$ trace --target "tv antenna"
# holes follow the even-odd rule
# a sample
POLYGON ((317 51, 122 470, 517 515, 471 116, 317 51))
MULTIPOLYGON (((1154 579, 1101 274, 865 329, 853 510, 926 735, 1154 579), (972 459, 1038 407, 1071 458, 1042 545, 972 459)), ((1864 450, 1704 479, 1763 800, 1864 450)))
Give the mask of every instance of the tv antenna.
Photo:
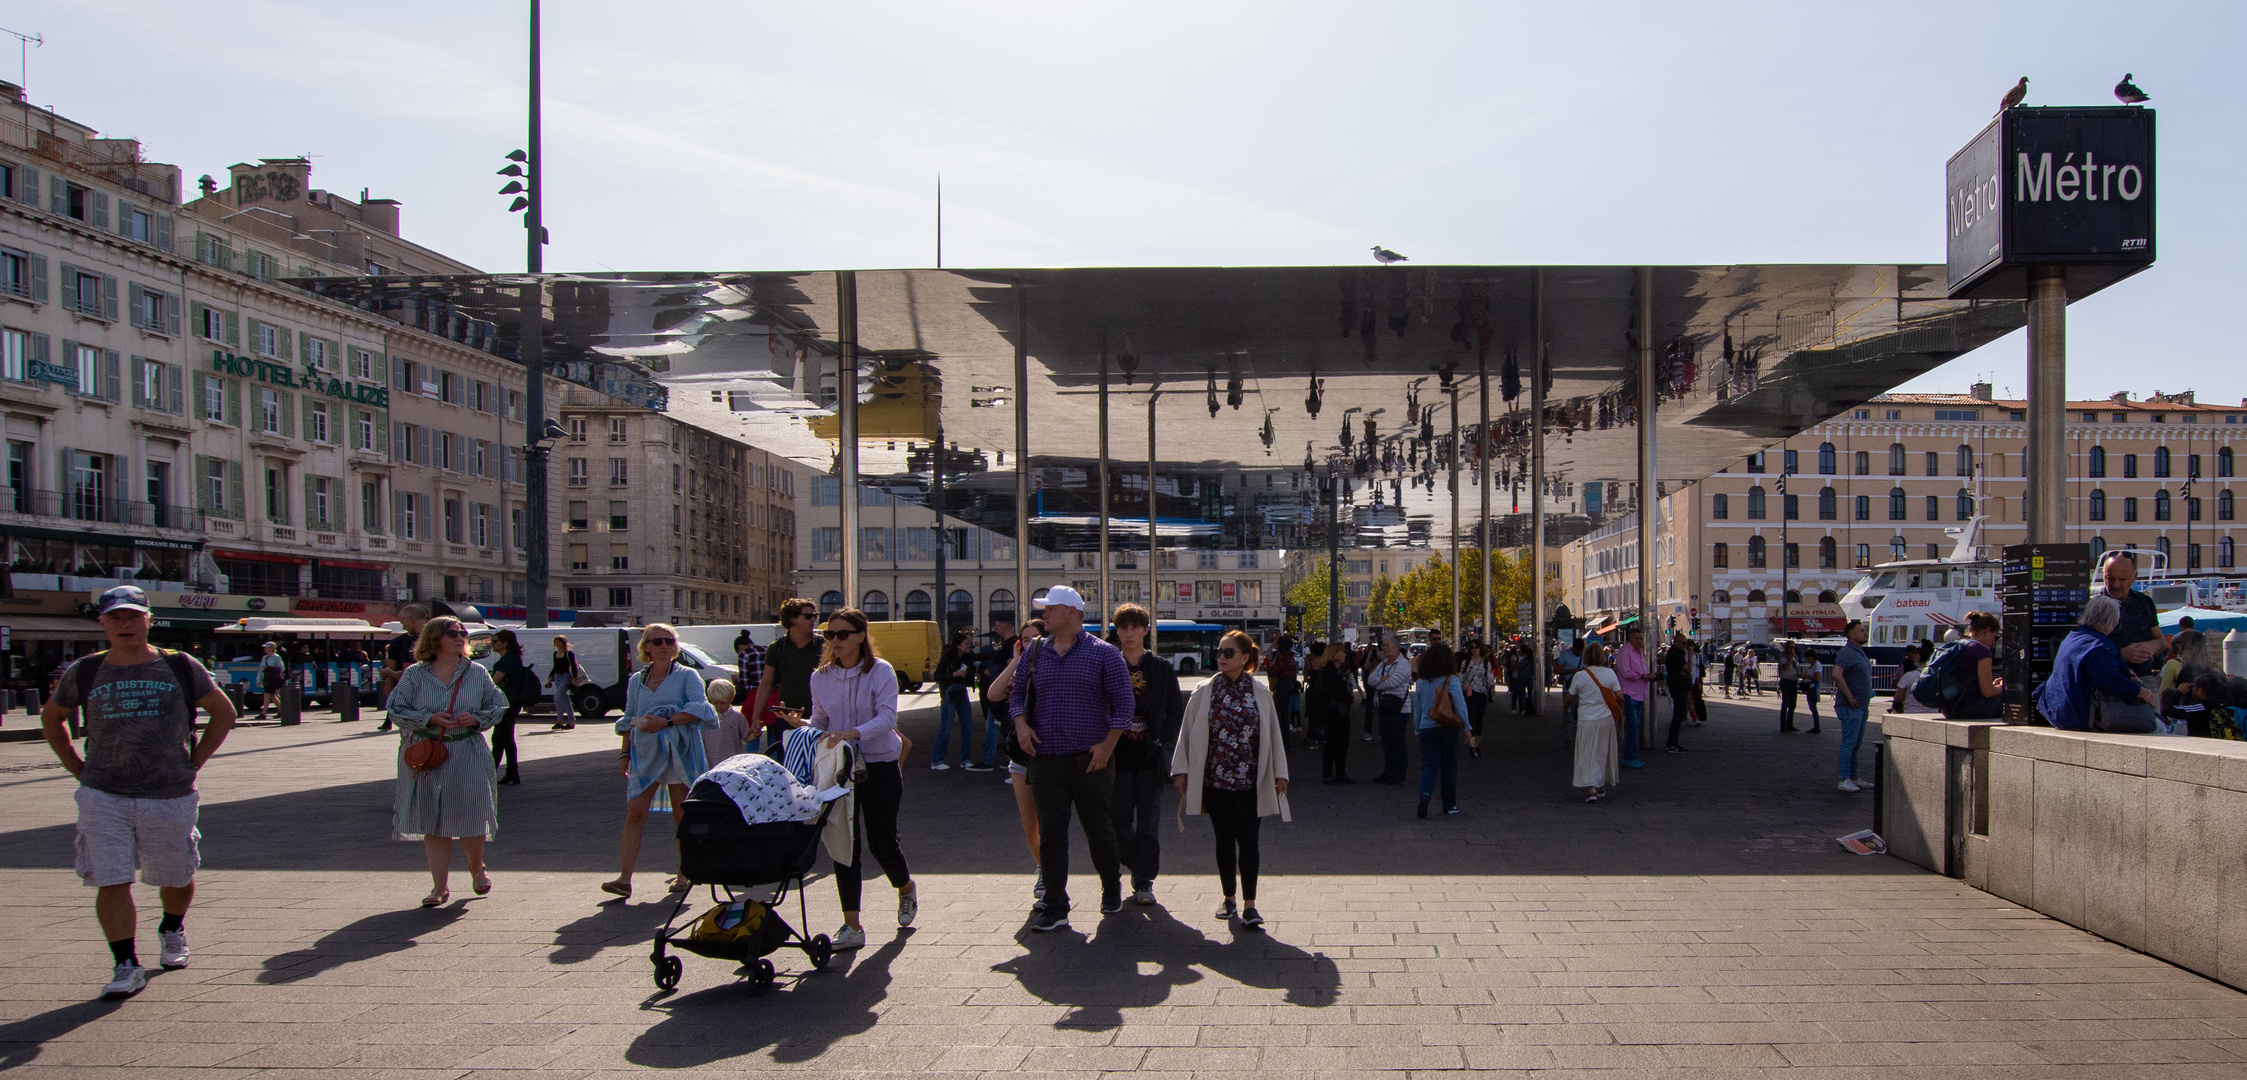
POLYGON ((43 36, 37 33, 27 34, 0 27, 0 32, 19 39, 19 52, 20 60, 19 85, 28 90, 27 82, 28 70, 28 48, 35 46, 43 46, 43 36))

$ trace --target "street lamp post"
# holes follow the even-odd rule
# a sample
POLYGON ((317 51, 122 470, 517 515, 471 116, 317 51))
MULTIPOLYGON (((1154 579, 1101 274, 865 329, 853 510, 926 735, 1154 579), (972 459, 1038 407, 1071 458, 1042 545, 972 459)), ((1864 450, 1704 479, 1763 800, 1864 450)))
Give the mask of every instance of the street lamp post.
POLYGON ((519 336, 526 383, 523 420, 525 427, 525 626, 536 630, 549 625, 548 454, 543 386, 543 286, 536 276, 542 273, 542 248, 545 242, 542 213, 540 50, 539 0, 530 0, 528 71, 528 137, 523 164, 525 190, 526 270, 533 277, 524 285, 519 336))

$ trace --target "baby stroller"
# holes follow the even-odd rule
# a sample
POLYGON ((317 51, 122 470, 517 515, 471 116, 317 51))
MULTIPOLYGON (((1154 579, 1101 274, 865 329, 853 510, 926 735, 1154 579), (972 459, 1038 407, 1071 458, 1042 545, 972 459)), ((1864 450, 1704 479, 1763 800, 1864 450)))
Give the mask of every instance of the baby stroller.
MULTIPOLYGON (((828 934, 807 937, 784 921, 778 910, 792 885, 799 899, 799 921, 809 925, 802 894, 804 879, 816 862, 822 831, 839 798, 825 802, 811 822, 746 823, 739 807, 713 779, 697 780, 679 811, 678 837, 681 853, 681 874, 691 883, 708 886, 718 907, 680 927, 678 920, 694 897, 693 888, 682 891, 672 913, 654 938, 652 957, 654 984, 663 991, 677 987, 684 965, 667 947, 744 965, 753 995, 769 991, 776 979, 776 966, 766 956, 783 947, 803 950, 814 970, 825 970, 834 955, 828 934), (744 891, 772 886, 772 896, 761 901, 749 898, 744 891)), ((850 777, 853 763, 846 760, 841 775, 850 777)))

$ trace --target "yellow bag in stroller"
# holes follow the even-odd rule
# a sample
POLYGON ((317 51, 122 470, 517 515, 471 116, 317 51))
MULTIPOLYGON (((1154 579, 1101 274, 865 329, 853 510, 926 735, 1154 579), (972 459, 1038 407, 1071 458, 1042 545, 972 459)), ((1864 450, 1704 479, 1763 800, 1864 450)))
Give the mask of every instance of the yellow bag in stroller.
POLYGON ((741 960, 767 955, 790 936, 791 931, 779 915, 762 902, 738 900, 716 905, 700 916, 685 937, 673 939, 675 944, 697 954, 713 958, 741 960))

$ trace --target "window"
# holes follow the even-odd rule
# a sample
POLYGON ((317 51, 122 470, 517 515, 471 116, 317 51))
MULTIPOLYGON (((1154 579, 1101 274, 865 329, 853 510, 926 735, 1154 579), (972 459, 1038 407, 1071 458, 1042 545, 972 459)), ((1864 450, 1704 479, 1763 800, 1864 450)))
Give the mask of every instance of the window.
POLYGON ((2172 520, 2172 502, 2170 494, 2165 490, 2157 490, 2154 496, 2154 519, 2158 521, 2165 521, 2172 520))
POLYGON ((583 487, 589 484, 588 468, 588 459, 582 458, 568 458, 567 463, 567 485, 573 487, 583 487))
POLYGON ((1748 542, 1748 556, 1749 568, 1754 569, 1767 568, 1767 543, 1764 537, 1754 536, 1748 542))
POLYGON ((1955 475, 1961 477, 1970 477, 1974 475, 1974 455, 1971 447, 1961 444, 1955 452, 1955 475))
POLYGON ((2171 561, 2173 557, 2171 540, 2166 536, 2160 536, 2155 539, 2155 550, 2160 553, 2164 561, 2171 561))
POLYGON ((1745 472, 1759 474, 1766 472, 1766 461, 1765 452, 1759 451, 1747 457, 1745 472))
POLYGON ((1898 486, 1890 490, 1888 498, 1888 520, 1897 521, 1905 520, 1907 516, 1906 496, 1904 490, 1898 486))
POLYGON ((373 414, 365 411, 354 411, 353 449, 375 450, 376 431, 373 414))
POLYGON ((255 348, 259 354, 270 357, 281 356, 280 329, 272 325, 263 323, 253 323, 255 331, 255 348))
POLYGON ((1834 475, 1837 470, 1837 459, 1836 450, 1833 444, 1828 441, 1820 445, 1818 452, 1818 472, 1822 475, 1834 475))
POLYGON ((609 485, 615 487, 622 487, 628 485, 627 459, 621 458, 609 458, 609 485))
POLYGON ((592 607, 592 587, 568 587, 565 591, 567 605, 574 609, 587 609, 592 607))
POLYGON ((1838 519, 1838 498, 1835 489, 1829 485, 1821 489, 1818 498, 1818 519, 1829 521, 1838 519))
POLYGON ((812 530, 810 558, 815 561, 838 561, 841 556, 841 529, 834 527, 816 527, 812 530))
POLYGON ((1728 495, 1724 493, 1715 493, 1711 499, 1711 516, 1713 520, 1724 520, 1728 519, 1729 501, 1728 495))
POLYGON ((1892 443, 1888 452, 1888 475, 1895 476, 1901 476, 1906 475, 1906 451, 1901 443, 1892 443))
POLYGON ((609 506, 609 516, 608 527, 611 532, 621 532, 628 531, 629 512, 627 503, 623 501, 610 501, 609 506))
POLYGON ((1719 542, 1711 545, 1712 559, 1712 567, 1719 569, 1729 568, 1729 548, 1727 543, 1719 542))
POLYGON ((317 443, 325 443, 330 441, 329 426, 329 406, 323 402, 316 402, 308 405, 306 415, 306 438, 317 443))
POLYGON ((608 443, 614 445, 620 445, 627 443, 627 418, 622 416, 613 416, 608 419, 608 443))
POLYGON ((1747 517, 1751 520, 1761 520, 1766 518, 1766 497, 1764 489, 1760 486, 1750 488, 1748 493, 1747 504, 1747 517))
POLYGON ((138 328, 156 333, 177 335, 180 329, 181 311, 178 297, 136 284, 129 286, 129 321, 138 328))
POLYGON ((2087 457, 2086 476, 2093 478, 2104 478, 2107 474, 2107 456, 2104 447, 2096 445, 2089 449, 2087 457))
POLYGON ((1976 510, 1975 498, 1969 490, 1961 489, 1956 496, 1956 520, 1963 522, 1972 518, 1976 510))
POLYGON ((568 546, 569 558, 569 564, 571 572, 589 572, 589 546, 584 544, 572 544, 568 546))
POLYGON ((1940 521, 1941 515, 1940 496, 1928 495, 1925 499, 1925 520, 1931 522, 1940 521))
POLYGON ((204 500, 210 512, 224 515, 230 512, 229 497, 229 462, 217 459, 206 459, 204 467, 204 500))
POLYGON ((2186 476, 2190 479, 2198 479, 2202 476, 2201 467, 2201 454, 2189 454, 2186 459, 2186 476))
POLYGON ((284 470, 276 467, 268 467, 264 470, 265 488, 265 511, 268 521, 277 524, 288 524, 288 509, 286 503, 286 480, 284 470))
POLYGON ((2133 454, 2124 454, 2123 459, 2123 477, 2133 479, 2139 477, 2137 455, 2133 454))
POLYGON ((1854 455, 1854 465, 1853 474, 1858 475, 1871 475, 1870 455, 1869 451, 1857 451, 1854 455))
POLYGON ((2107 521, 2107 497, 2103 489, 2095 489, 2088 495, 2087 519, 2091 521, 2107 521))
POLYGON ((1978 422, 1979 416, 1979 411, 1974 409, 1939 409, 1933 409, 1933 419, 1938 422, 1978 422))
POLYGON ((2139 520, 2138 498, 2134 497, 2125 497, 2123 501, 2123 521, 2128 522, 2135 522, 2139 520))
POLYGON ((1788 569, 1800 569, 1799 543, 1789 542, 1783 545, 1785 565, 1788 569))
POLYGON ((281 431, 281 398, 279 392, 271 389, 259 389, 258 431, 265 433, 278 435, 281 431))
POLYGON ((492 506, 480 503, 472 503, 470 507, 469 525, 470 529, 469 542, 475 546, 485 548, 491 547, 490 536, 493 521, 492 506))
POLYGON ((1783 515, 1785 520, 1800 520, 1799 501, 1799 495, 1790 493, 1782 496, 1783 508, 1783 515))
POLYGON ((1936 451, 1927 451, 1925 455, 1925 475, 1932 477, 1941 475, 1940 456, 1936 451))
POLYGON ((2235 519, 2235 504, 2232 492, 2228 489, 2219 491, 2216 499, 2218 520, 2230 521, 2235 519))
POLYGON ((633 604, 631 587, 607 587, 606 592, 608 606, 621 609, 628 608, 633 604))
POLYGON ((869 590, 864 594, 861 609, 871 621, 886 621, 889 617, 889 599, 887 593, 880 590, 869 590))
POLYGON ((2220 478, 2234 477, 2234 450, 2229 447, 2221 447, 2216 454, 2216 475, 2220 478))
POLYGON ((0 248, 0 292, 45 302, 47 280, 45 258, 9 248, 0 248))
POLYGON ((1800 472, 1798 452, 1792 449, 1786 449, 1783 454, 1783 470, 1786 475, 1794 475, 1800 472))
POLYGON ((442 514, 443 536, 448 543, 459 544, 464 542, 464 508, 461 500, 456 497, 442 500, 442 514))
POLYGON ((584 531, 589 528, 588 513, 589 503, 580 499, 567 502, 566 527, 567 531, 584 531))
POLYGON ((569 443, 583 445, 587 440, 587 425, 584 417, 570 417, 565 421, 569 443))
POLYGON ((1872 565, 1871 560, 1871 544, 1855 544, 1854 549, 1854 567, 1861 569, 1868 568, 1872 565))
POLYGON ((2232 569, 2236 565, 2235 547, 2233 539, 2227 535, 2219 539, 2217 543, 2217 564, 2219 568, 2232 569))
POLYGON ((318 529, 334 529, 332 501, 334 481, 327 478, 315 477, 310 480, 306 527, 318 529))
POLYGON ((17 330, 0 331, 0 378, 19 381, 27 379, 29 375, 29 362, 32 358, 32 342, 30 333, 17 330))
POLYGON ((2156 447, 2153 456, 2153 475, 2157 478, 2168 478, 2171 474, 2171 455, 2169 450, 2166 446, 2156 447))
POLYGON ((611 544, 610 549, 610 570, 615 571, 629 571, 629 544, 611 544))
POLYGON ((2202 511, 2203 500, 2199 497, 2195 496, 2185 498, 2187 521, 2198 521, 2203 520, 2202 511))
POLYGON ((1868 521, 1872 519, 1871 506, 1871 500, 1869 496, 1859 495, 1854 497, 1854 519, 1860 521, 1868 521))

